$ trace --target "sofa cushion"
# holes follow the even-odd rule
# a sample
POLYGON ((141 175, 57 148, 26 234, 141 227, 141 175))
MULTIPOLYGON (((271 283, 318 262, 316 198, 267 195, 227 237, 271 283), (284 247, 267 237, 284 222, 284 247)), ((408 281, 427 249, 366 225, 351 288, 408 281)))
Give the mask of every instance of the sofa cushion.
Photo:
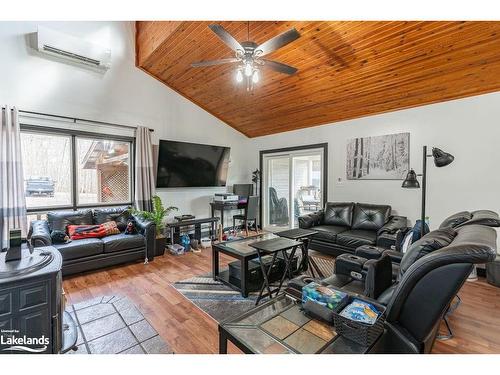
POLYGON ((94 209, 94 222, 97 224, 102 224, 111 221, 115 221, 120 231, 123 232, 125 229, 130 218, 130 206, 120 206, 122 207, 104 208, 94 209))
POLYGON ((90 238, 86 239, 75 240, 71 242, 64 244, 54 244, 53 246, 59 250, 62 255, 63 260, 68 260, 80 258, 100 254, 103 252, 103 244, 101 240, 96 238, 90 238))
POLYGON ((108 236, 101 239, 103 243, 104 247, 104 253, 109 253, 126 250, 143 247, 145 246, 145 237, 139 234, 127 235, 122 233, 119 234, 108 236))
POLYGON ((319 232, 311 237, 311 238, 315 240, 330 242, 335 243, 337 235, 348 230, 348 228, 343 226, 327 225, 317 225, 310 229, 319 232))
POLYGON ((419 240, 413 243, 405 253, 400 264, 400 277, 404 274, 411 265, 424 256, 434 251, 450 245, 457 233, 453 228, 441 228, 433 231, 427 234, 419 240))
POLYGON ((354 205, 354 203, 350 202, 328 202, 325 206, 324 213, 323 224, 329 225, 344 226, 350 227, 351 225, 354 205))
POLYGON ((47 220, 51 231, 55 230, 64 231, 65 233, 67 225, 89 225, 93 224, 92 210, 86 209, 87 210, 67 211, 63 211, 47 212, 47 220))
POLYGON ((360 246, 365 245, 375 245, 376 241, 376 232, 367 230, 355 229, 351 229, 353 230, 348 230, 337 235, 336 242, 339 245, 350 248, 355 249, 360 246))
POLYGON ((391 206, 385 205, 377 205, 357 203, 354 207, 353 217, 352 224, 352 229, 359 229, 377 231, 384 226, 384 225, 388 220, 390 216, 391 210, 391 206))

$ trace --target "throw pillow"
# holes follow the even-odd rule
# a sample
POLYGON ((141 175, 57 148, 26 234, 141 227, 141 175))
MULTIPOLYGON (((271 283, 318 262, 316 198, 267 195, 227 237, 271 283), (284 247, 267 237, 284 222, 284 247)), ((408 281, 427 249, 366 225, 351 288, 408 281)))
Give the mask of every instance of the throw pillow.
POLYGON ((58 230, 53 230, 51 233, 51 239, 53 244, 63 244, 71 241, 69 237, 65 232, 58 230))
POLYGON ((136 234, 137 232, 135 225, 135 223, 133 220, 129 220, 128 222, 124 233, 127 235, 129 235, 136 234))
POLYGON ((105 236, 113 235, 121 233, 115 221, 111 221, 101 224, 105 231, 105 236))

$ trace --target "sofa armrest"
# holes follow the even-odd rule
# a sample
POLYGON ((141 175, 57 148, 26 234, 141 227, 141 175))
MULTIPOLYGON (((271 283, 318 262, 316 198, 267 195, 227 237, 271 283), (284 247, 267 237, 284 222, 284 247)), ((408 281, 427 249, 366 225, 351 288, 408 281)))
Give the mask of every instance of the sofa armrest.
POLYGON ((146 252, 149 260, 154 259, 155 250, 156 232, 156 224, 153 222, 145 219, 138 215, 133 214, 132 216, 134 219, 139 233, 143 235, 145 239, 146 252))
POLYGON ((355 255, 358 256, 368 259, 378 259, 384 254, 382 253, 388 249, 385 248, 376 246, 368 245, 364 245, 359 247, 355 250, 355 255))
POLYGON ((323 210, 319 210, 319 211, 314 212, 304 215, 303 215, 298 218, 299 226, 300 228, 307 229, 317 225, 321 224, 323 220, 324 214, 323 210))
POLYGON ((29 236, 32 247, 37 247, 48 246, 52 245, 50 230, 47 221, 43 220, 35 220, 31 222, 29 232, 29 236))
POLYGON ((382 293, 384 291, 391 286, 393 282, 392 277, 392 265, 391 258, 387 255, 383 255, 380 259, 374 260, 375 259, 370 260, 365 263, 366 271, 365 285, 365 289, 364 294, 368 297, 375 299, 379 297, 382 293))
POLYGON ((398 251, 390 250, 385 250, 383 254, 389 256, 392 262, 395 263, 400 263, 402 258, 404 254, 398 251))
POLYGON ((387 222, 378 230, 377 235, 378 236, 382 235, 383 234, 394 234, 399 230, 404 229, 402 228, 407 228, 408 224, 407 218, 403 216, 391 216, 387 222))
POLYGON ((355 279, 362 280, 364 279, 364 265, 368 260, 365 258, 356 255, 348 254, 340 254, 336 259, 334 265, 334 273, 337 275, 343 275, 355 278, 355 279))

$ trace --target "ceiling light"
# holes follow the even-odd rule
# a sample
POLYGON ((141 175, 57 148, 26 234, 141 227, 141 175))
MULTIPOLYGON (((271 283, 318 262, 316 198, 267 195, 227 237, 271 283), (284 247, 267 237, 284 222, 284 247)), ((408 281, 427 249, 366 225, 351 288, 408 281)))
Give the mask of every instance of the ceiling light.
POLYGON ((245 65, 244 70, 245 76, 249 77, 252 76, 253 68, 252 64, 249 62, 248 61, 245 65))
POLYGON ((253 83, 258 83, 259 79, 259 75, 258 70, 255 70, 253 73, 252 79, 253 83))
POLYGON ((236 75, 236 80, 239 84, 240 83, 243 81, 243 75, 241 70, 239 69, 238 68, 236 75))

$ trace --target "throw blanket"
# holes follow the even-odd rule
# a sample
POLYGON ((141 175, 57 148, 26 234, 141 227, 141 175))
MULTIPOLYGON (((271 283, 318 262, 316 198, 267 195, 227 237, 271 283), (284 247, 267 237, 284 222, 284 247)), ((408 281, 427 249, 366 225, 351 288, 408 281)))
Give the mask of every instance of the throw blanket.
POLYGON ((97 225, 68 225, 67 227, 68 233, 71 239, 75 240, 87 238, 101 238, 110 235, 116 234, 120 234, 120 232, 115 221, 112 221, 97 225))

